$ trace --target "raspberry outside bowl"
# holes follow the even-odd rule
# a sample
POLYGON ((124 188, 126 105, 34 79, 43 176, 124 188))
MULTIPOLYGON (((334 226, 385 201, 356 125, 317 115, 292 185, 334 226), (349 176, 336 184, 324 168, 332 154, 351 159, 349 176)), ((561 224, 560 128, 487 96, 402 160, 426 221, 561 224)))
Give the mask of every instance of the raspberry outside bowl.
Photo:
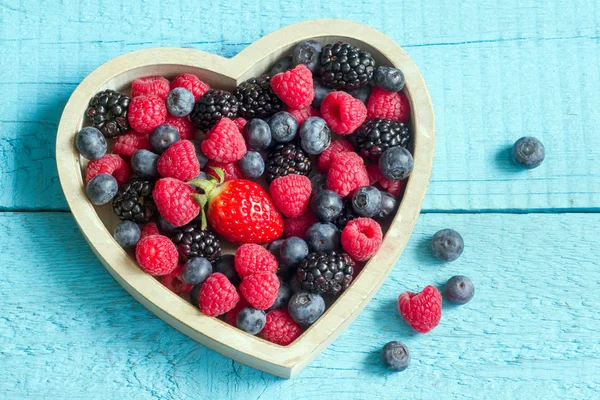
MULTIPOLYGON (((433 162, 435 131, 433 110, 426 85, 417 67, 408 56, 392 39, 373 29, 354 22, 339 20, 313 20, 285 27, 260 39, 231 59, 193 49, 161 48, 141 50, 123 55, 105 63, 86 77, 73 93, 64 109, 57 132, 56 155, 59 176, 67 202, 87 242, 111 275, 135 298, 156 315, 191 338, 237 361, 275 375, 290 378, 299 372, 337 337, 356 317, 377 291, 395 264, 408 240, 419 214, 429 180, 433 162), (381 247, 377 253, 366 265, 352 284, 321 317, 294 342, 286 346, 277 345, 233 328, 221 320, 204 315, 187 301, 171 292, 154 278, 140 270, 132 256, 118 245, 110 233, 119 221, 108 206, 94 207, 86 196, 83 171, 88 161, 78 155, 75 145, 75 135, 85 124, 84 114, 89 101, 97 92, 107 89, 122 90, 129 87, 134 80, 142 76, 161 75, 170 79, 181 73, 193 73, 213 87, 230 90, 243 81, 267 71, 280 57, 289 55, 294 44, 307 39, 315 39, 327 44, 341 40, 357 45, 371 53, 378 65, 392 65, 402 70, 406 79, 404 91, 411 104, 412 141, 409 148, 414 158, 414 168, 398 211, 389 225, 383 227, 385 236, 381 247)), ((222 249, 225 253, 234 251, 232 247, 222 249)))

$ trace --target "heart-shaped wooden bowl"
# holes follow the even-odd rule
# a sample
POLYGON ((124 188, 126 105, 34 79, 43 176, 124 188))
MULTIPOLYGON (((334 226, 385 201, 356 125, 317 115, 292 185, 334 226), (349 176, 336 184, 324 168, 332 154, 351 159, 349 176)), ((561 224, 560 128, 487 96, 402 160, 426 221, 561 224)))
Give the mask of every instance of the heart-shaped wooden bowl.
POLYGON ((85 78, 69 99, 60 121, 57 137, 56 156, 59 175, 65 196, 76 221, 92 249, 113 277, 135 298, 160 318, 195 340, 227 356, 252 367, 286 378, 294 376, 335 339, 354 319, 374 295, 394 266, 408 239, 419 214, 426 191, 433 162, 435 134, 433 109, 425 83, 416 66, 408 56, 393 40, 381 33, 358 23, 339 20, 314 20, 286 27, 264 37, 230 59, 192 49, 164 48, 141 50, 118 57, 102 65, 85 78), (357 278, 320 319, 289 346, 276 345, 232 327, 218 319, 205 316, 189 303, 171 292, 155 279, 138 268, 134 259, 113 240, 112 230, 118 221, 108 207, 94 207, 86 197, 82 172, 85 162, 77 153, 74 143, 75 136, 85 123, 84 115, 88 102, 96 92, 106 89, 123 90, 139 77, 151 75, 162 75, 170 78, 182 72, 194 73, 213 87, 231 90, 238 84, 267 71, 282 56, 288 55, 296 43, 311 38, 327 43, 343 40, 357 45, 371 53, 379 65, 392 65, 401 69, 407 78, 404 92, 409 98, 412 109, 411 121, 413 134, 412 147, 414 158, 414 168, 398 211, 387 232, 380 250, 368 263, 357 278))

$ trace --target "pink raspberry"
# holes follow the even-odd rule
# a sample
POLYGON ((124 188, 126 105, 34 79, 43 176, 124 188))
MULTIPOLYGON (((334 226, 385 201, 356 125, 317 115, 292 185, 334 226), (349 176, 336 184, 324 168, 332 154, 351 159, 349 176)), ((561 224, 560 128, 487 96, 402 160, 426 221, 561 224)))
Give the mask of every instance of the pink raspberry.
POLYGON ((169 81, 165 78, 161 76, 146 76, 148 77, 137 78, 132 84, 132 98, 142 95, 154 95, 160 98, 164 101, 170 91, 170 86, 169 81))
POLYGON ((356 261, 365 261, 372 257, 379 249, 381 245, 383 237, 382 231, 380 226, 377 222, 370 218, 357 218, 347 223, 341 234, 341 243, 344 250, 356 261))
POLYGON ((250 305, 249 304, 241 295, 239 301, 234 308, 226 313, 225 318, 225 322, 232 326, 236 327, 237 326, 236 322, 237 316, 242 309, 250 305))
POLYGON ((147 236, 154 235, 159 235, 160 233, 157 224, 153 222, 149 222, 141 229, 140 238, 143 238, 147 236))
POLYGON ((200 166, 196 154, 195 148, 192 142, 187 140, 181 140, 174 143, 159 157, 157 165, 158 171, 162 177, 169 177, 185 181, 190 180, 197 176, 200 171, 200 166))
POLYGON ((167 114, 167 109, 164 100, 152 94, 140 95, 131 100, 128 110, 128 120, 131 128, 140 133, 145 134, 151 133, 154 129, 165 121, 167 114))
POLYGON ((220 168, 224 173, 224 180, 227 181, 235 179, 243 179, 244 177, 243 173, 237 163, 221 163, 213 161, 209 161, 206 166, 205 171, 208 175, 212 176, 218 179, 218 175, 214 171, 215 168, 220 168))
POLYGON ((406 292, 401 294, 398 299, 398 308, 400 313, 407 323, 410 326, 416 331, 420 333, 427 333, 439 324, 442 313, 442 297, 439 290, 430 285, 423 289, 421 293, 406 292))
POLYGON ((171 90, 178 87, 182 87, 190 91, 194 96, 195 102, 205 93, 210 89, 209 85, 203 82, 196 76, 192 74, 184 73, 179 75, 172 81, 171 86, 171 90))
POLYGON ((288 106, 292 108, 301 109, 309 106, 314 98, 314 93, 312 73, 305 65, 301 64, 292 69, 275 75, 271 79, 271 86, 276 95, 288 106))
POLYGON ((297 217, 291 218, 285 218, 284 223, 284 236, 288 237, 297 236, 295 237, 305 238, 306 232, 310 226, 317 222, 317 220, 309 208, 301 215, 297 217))
POLYGON ((341 91, 332 92, 326 96, 321 105, 320 109, 322 117, 335 133, 346 135, 353 133, 365 120, 367 116, 367 109, 363 102, 347 93, 341 91))
POLYGON ((280 282, 276 274, 271 272, 258 272, 244 278, 241 283, 239 288, 241 293, 251 306, 257 309, 264 310, 272 306, 276 299, 280 283, 280 282))
POLYGON ((260 334, 265 340, 279 345, 286 346, 290 344, 303 333, 300 326, 292 319, 287 310, 277 309, 267 313, 266 318, 266 324, 260 334))
POLYGON ((134 131, 128 133, 117 137, 113 145, 113 153, 118 154, 124 156, 132 157, 135 152, 141 149, 152 150, 151 147, 148 135, 140 134, 134 131))
POLYGON ((327 188, 337 193, 343 198, 360 187, 369 185, 369 179, 367 171, 362 158, 357 154, 353 152, 339 153, 334 157, 327 177, 327 188))
POLYGON ((178 253, 176 247, 168 237, 160 235, 151 235, 140 239, 136 247, 136 259, 141 269, 151 275, 160 276, 169 274, 178 266, 178 253))
POLYGON ((236 125, 241 134, 242 132, 243 134, 243 130, 247 122, 246 119, 245 119, 241 117, 237 117, 239 118, 235 118, 233 121, 236 125))
POLYGON ((211 316, 218 316, 224 314, 233 309, 240 300, 240 297, 235 287, 226 276, 220 273, 212 273, 204 282, 200 290, 198 301, 200 311, 206 315, 211 316))
POLYGON ((395 197, 400 197, 403 193, 407 183, 408 179, 403 180, 399 181, 391 180, 384 177, 381 173, 377 164, 371 164, 367 169, 368 172, 370 185, 378 186, 378 188, 391 194, 395 197))
POLYGON ((208 132, 204 140, 201 144, 201 151, 210 159, 219 162, 231 163, 240 160, 247 152, 245 141, 242 135, 234 122, 228 118, 221 118, 208 132))
POLYGON ((191 186, 179 180, 172 178, 162 178, 156 182, 152 195, 155 203, 160 214, 167 222, 176 227, 182 226, 188 223, 199 215, 200 211, 200 207, 192 197, 196 192, 191 186))
POLYGON ((130 177, 130 169, 127 163, 117 154, 105 154, 103 157, 97 160, 91 161, 87 164, 86 171, 86 183, 90 181, 94 176, 101 174, 110 174, 116 179, 119 184, 123 184, 129 181, 130 177))
POLYGON ((181 140, 194 140, 195 136, 195 128, 191 122, 188 117, 176 117, 169 114, 163 123, 168 124, 174 127, 178 130, 181 140))
POLYGON ((318 168, 323 172, 327 173, 331 165, 333 158, 338 154, 348 152, 353 152, 354 150, 353 146, 349 142, 345 140, 337 140, 332 142, 330 146, 322 152, 319 156, 317 163, 318 168))
POLYGON ((410 113, 410 105, 408 100, 402 92, 388 92, 378 87, 374 87, 368 100, 367 107, 367 115, 368 119, 380 118, 400 122, 408 120, 410 113))
POLYGON ((298 127, 300 128, 306 119, 313 116, 321 116, 320 111, 313 107, 309 106, 301 109, 289 108, 291 107, 285 107, 285 110, 294 116, 298 123, 298 127))
POLYGON ((272 199, 279 210, 287 217, 298 217, 307 210, 310 198, 312 188, 310 179, 306 176, 294 174, 290 174, 276 179, 270 184, 269 191, 272 199))
POLYGON ((241 278, 244 278, 258 272, 268 272, 275 273, 278 268, 278 263, 276 257, 263 247, 256 244, 242 244, 237 250, 234 257, 234 263, 236 271, 241 278))
POLYGON ((181 264, 170 273, 161 277, 161 283, 175 294, 182 294, 190 292, 194 286, 184 282, 181 277, 181 264))

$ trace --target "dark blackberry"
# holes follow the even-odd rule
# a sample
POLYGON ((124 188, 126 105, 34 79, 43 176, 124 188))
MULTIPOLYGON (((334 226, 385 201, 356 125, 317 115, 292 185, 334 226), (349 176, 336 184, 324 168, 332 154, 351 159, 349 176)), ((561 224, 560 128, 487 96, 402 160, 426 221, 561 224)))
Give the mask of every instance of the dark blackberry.
POLYGON ((332 222, 339 228, 340 232, 344 229, 347 223, 359 217, 359 216, 355 214, 353 210, 351 198, 347 197, 343 199, 343 206, 341 214, 332 222))
POLYGON ((119 190, 112 203, 114 213, 122 220, 131 220, 137 223, 145 223, 149 221, 156 212, 156 206, 152 197, 152 193, 154 186, 152 181, 135 178, 119 188, 119 190))
POLYGON ((375 67, 375 61, 369 53, 353 45, 343 42, 339 42, 334 44, 329 44, 324 47, 321 53, 320 62, 320 71, 322 83, 324 86, 335 89, 356 89, 367 85, 372 78, 375 67))
POLYGON ((259 118, 263 119, 268 118, 282 109, 282 102, 276 94, 272 90, 270 82, 270 76, 266 75, 248 80, 238 86, 233 93, 237 99, 239 104, 238 110, 239 116, 249 120, 253 118, 259 118))
POLYGON ((302 289, 311 292, 337 294, 348 287, 353 278, 354 269, 355 263, 349 255, 343 252, 330 251, 328 252, 320 252, 310 253, 305 259, 301 261, 296 271, 296 277, 302 289))
POLYGON ((225 117, 233 119, 237 116, 239 104, 237 99, 232 93, 222 90, 209 90, 198 99, 189 118, 194 124, 198 128, 205 132, 214 126, 221 118, 225 117))
POLYGON ((172 242, 176 245, 179 253, 179 259, 181 263, 187 262, 189 258, 198 257, 203 257, 209 260, 211 263, 221 256, 221 244, 213 232, 207 229, 203 230, 200 222, 195 221, 176 229, 170 234, 172 242))
POLYGON ((295 174, 307 176, 311 169, 311 161, 307 154, 302 150, 298 144, 291 142, 278 144, 269 151, 265 164, 266 178, 269 183, 278 178, 290 174, 295 174))
POLYGON ((373 161, 377 161, 382 153, 389 148, 399 146, 407 149, 410 139, 410 131, 408 125, 402 122, 396 122, 385 119, 376 118, 372 120, 367 121, 356 130, 354 134, 355 138, 355 145, 359 154, 364 158, 373 161))
POLYGON ((106 90, 98 93, 91 99, 86 114, 90 123, 95 127, 100 130, 105 137, 112 138, 124 134, 130 130, 127 116, 128 108, 130 101, 130 97, 121 93, 111 90, 106 90))

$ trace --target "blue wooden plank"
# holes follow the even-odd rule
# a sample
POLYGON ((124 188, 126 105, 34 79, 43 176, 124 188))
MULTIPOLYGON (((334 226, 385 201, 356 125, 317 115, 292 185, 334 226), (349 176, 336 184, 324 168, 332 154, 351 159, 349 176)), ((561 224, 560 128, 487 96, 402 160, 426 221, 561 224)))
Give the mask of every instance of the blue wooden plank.
POLYGON ((461 398, 510 399, 597 398, 600 388, 598 377, 600 344, 597 333, 600 328, 600 302, 597 295, 600 273, 595 261, 599 256, 596 241, 600 216, 596 214, 508 215, 422 215, 400 261, 376 296, 354 323, 305 370, 292 380, 279 379, 238 364, 190 340, 153 316, 134 300, 105 271, 85 243, 69 213, 0 213, 0 231, 5 232, 0 260, 0 397, 10 399, 41 398, 141 399, 150 398, 189 398, 334 399, 461 398), (445 305, 441 324, 428 335, 413 334, 396 313, 396 297, 404 290, 419 290, 427 284, 441 285, 454 274, 468 274, 476 284, 476 296, 470 304, 458 308, 445 305), (452 264, 441 264, 431 258, 427 245, 432 233, 447 226, 461 231, 467 244, 463 256, 452 264), (404 373, 389 373, 379 363, 379 348, 389 340, 405 341, 412 352, 412 364, 404 373))

